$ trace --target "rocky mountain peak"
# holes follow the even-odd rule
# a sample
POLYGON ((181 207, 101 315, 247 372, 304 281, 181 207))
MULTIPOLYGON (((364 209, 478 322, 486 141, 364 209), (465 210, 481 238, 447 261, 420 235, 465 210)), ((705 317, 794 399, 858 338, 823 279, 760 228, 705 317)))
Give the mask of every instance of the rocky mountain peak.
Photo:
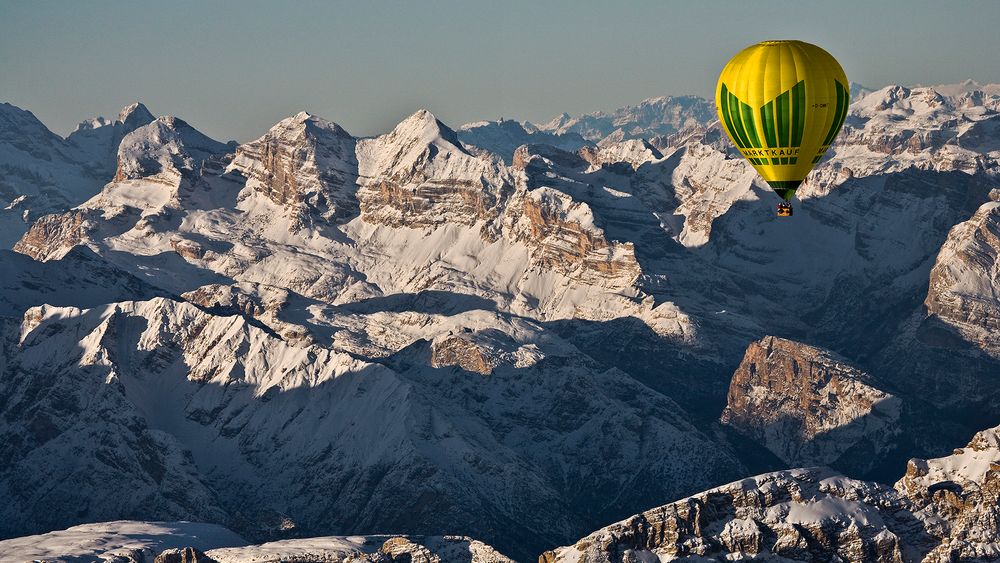
POLYGON ((338 124, 304 111, 300 112, 292 116, 281 121, 270 129, 268 133, 271 134, 283 129, 290 129, 301 130, 307 135, 314 138, 320 139, 325 135, 331 135, 335 137, 344 139, 353 138, 349 133, 338 124))
POLYGON ((863 451, 883 451, 896 431, 901 411, 901 400, 876 387, 869 375, 851 365, 843 358, 828 351, 804 344, 767 335, 748 346, 743 360, 733 376, 728 393, 728 403, 721 417, 722 421, 755 440, 790 465, 802 466, 840 464, 866 470, 873 461, 867 454, 851 460, 851 449, 863 451))
POLYGON ((358 193, 363 218, 372 223, 416 227, 456 222, 469 225, 496 216, 501 192, 512 184, 511 175, 499 158, 484 154, 474 155, 462 146, 455 132, 442 123, 427 110, 419 110, 397 125, 391 132, 375 138, 359 140, 357 149, 359 172, 364 184, 358 193))
POLYGON ((303 111, 280 121, 261 137, 237 148, 235 157, 227 170, 246 178, 246 187, 285 207, 292 219, 291 230, 296 231, 318 219, 340 221, 356 215, 359 207, 354 196, 357 187, 358 169, 355 138, 337 124, 303 111))
POLYGON ((537 125, 538 129, 543 130, 553 130, 558 129, 566 125, 572 118, 572 117, 568 112, 564 112, 549 121, 539 125, 537 125))
POLYGON ((443 140, 457 147, 460 146, 457 135, 453 130, 439 120, 429 111, 425 109, 420 109, 399 123, 388 136, 402 142, 413 140, 426 144, 436 144, 443 140))
POLYGON ((118 164, 115 176, 115 181, 134 179, 160 175, 177 176, 194 173, 202 161, 214 155, 223 154, 230 150, 230 146, 212 139, 198 131, 182 119, 170 116, 162 116, 126 135, 118 148, 118 164))
POLYGON ((0 103, 0 143, 10 143, 17 149, 29 151, 41 151, 43 146, 55 147, 62 144, 62 138, 52 132, 31 112, 8 103, 0 103), (32 145, 38 147, 33 149, 32 145))
POLYGON ((133 130, 139 127, 147 124, 153 121, 155 117, 142 102, 135 102, 122 108, 118 115, 117 121, 121 122, 127 130, 133 130))
MULTIPOLYGON (((712 122, 688 126, 692 108, 670 98, 579 118, 579 130, 595 137, 583 152, 554 144, 581 133, 536 131, 512 121, 490 122, 453 132, 422 110, 385 135, 360 140, 308 112, 294 115, 235 152, 197 163, 190 126, 171 117, 152 121, 122 143, 123 178, 37 221, 17 250, 54 263, 36 272, 25 255, 10 261, 0 302, 13 312, 45 302, 61 310, 31 309, 20 327, 31 339, 0 341, 0 374, 10 391, 0 403, 11 463, 0 474, 4 525, 34 517, 7 535, 66 526, 86 498, 97 499, 86 519, 119 518, 137 502, 170 508, 147 517, 172 518, 247 516, 250 530, 268 523, 253 512, 276 509, 317 532, 434 531, 467 513, 483 514, 468 531, 491 534, 523 558, 649 505, 651 497, 667 501, 746 475, 732 448, 769 449, 768 463, 829 463, 863 472, 883 456, 939 456, 953 445, 897 416, 899 401, 918 407, 937 398, 925 387, 901 385, 912 373, 879 356, 889 338, 919 324, 927 277, 952 224, 968 219, 997 180, 997 124, 988 87, 956 106, 949 88, 914 89, 889 108, 866 118, 864 104, 854 106, 844 135, 810 178, 793 221, 775 220, 767 188, 712 122), (67 249, 84 245, 101 259, 177 298, 137 304, 131 278, 102 293, 72 278, 110 280, 103 267, 53 275, 67 249), (466 144, 472 130, 507 144, 526 134, 512 167, 466 144), (140 492, 118 505, 109 482, 140 492), (49 482, 70 502, 46 506, 49 482), (422 498, 422 509, 398 503, 400 498, 422 498), (726 429, 715 424, 726 400, 726 429), (642 139, 667 133, 666 145, 642 139)), ((629 523, 633 550, 674 534, 673 550, 768 550, 793 558, 854 560, 870 553, 897 560, 916 524, 879 526, 882 507, 910 506, 892 490, 817 470, 795 470, 749 479, 629 523)), ((938 295, 959 294, 964 305, 950 314, 946 298, 927 305, 943 318, 992 322, 993 249, 1000 247, 991 221, 976 219, 953 237, 968 254, 938 295)), ((965 339, 928 362, 926 379, 946 388, 962 376, 975 391, 939 412, 948 428, 972 434, 971 421, 996 410, 995 366, 965 339), (970 357, 987 377, 967 376, 970 357)), ((0 197, 54 193, 87 169, 73 166, 60 175, 31 138, 0 146, 20 160, 3 176, 0 197)), ((976 517, 983 496, 963 497, 933 481, 923 489, 976 517)), ((894 358, 917 355, 926 342, 893 341, 894 358)))

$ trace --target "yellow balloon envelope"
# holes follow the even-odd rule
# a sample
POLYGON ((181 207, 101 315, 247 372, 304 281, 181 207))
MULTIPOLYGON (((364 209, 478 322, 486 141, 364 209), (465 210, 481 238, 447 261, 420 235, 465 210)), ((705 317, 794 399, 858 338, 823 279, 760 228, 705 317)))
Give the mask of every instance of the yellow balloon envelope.
POLYGON ((722 126, 741 152, 780 197, 789 202, 796 189, 826 152, 842 126, 848 110, 850 92, 846 74, 834 57, 819 47, 799 40, 763 41, 746 48, 733 57, 723 69, 716 89, 716 104, 722 126))

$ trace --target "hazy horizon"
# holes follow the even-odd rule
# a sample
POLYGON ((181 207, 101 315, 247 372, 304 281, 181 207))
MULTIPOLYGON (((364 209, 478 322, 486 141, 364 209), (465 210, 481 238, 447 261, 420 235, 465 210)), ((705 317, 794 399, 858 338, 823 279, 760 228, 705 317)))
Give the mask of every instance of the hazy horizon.
POLYGON ((867 86, 957 83, 970 78, 982 83, 1000 82, 1000 60, 990 56, 1000 45, 994 22, 1000 21, 1000 3, 981 2, 941 5, 933 2, 839 3, 807 9, 782 2, 757 3, 752 10, 729 3, 669 4, 637 1, 615 6, 600 3, 560 1, 536 5, 521 1, 499 4, 469 5, 449 0, 435 3, 217 3, 175 2, 167 5, 113 1, 98 4, 0 2, 0 100, 31 111, 52 130, 65 136, 81 121, 101 115, 113 118, 121 107, 140 100, 156 115, 177 115, 218 140, 252 140, 285 116, 304 110, 335 121, 357 136, 382 133, 418 108, 426 108, 453 127, 472 121, 502 117, 543 123, 565 111, 574 114, 612 109, 660 95, 710 95, 721 66, 739 49, 761 40, 778 37, 803 39, 820 45, 841 60, 850 80, 867 86))

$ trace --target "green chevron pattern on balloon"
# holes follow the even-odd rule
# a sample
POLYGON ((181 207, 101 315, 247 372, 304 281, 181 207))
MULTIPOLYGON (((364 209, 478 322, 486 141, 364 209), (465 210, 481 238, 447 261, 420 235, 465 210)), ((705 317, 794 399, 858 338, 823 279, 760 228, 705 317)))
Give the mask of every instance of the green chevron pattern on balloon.
MULTIPOLYGON (((749 105, 744 103, 728 90, 726 85, 722 84, 722 114, 728 129, 733 132, 739 147, 743 149, 782 148, 795 148, 800 146, 805 125, 805 81, 800 81, 794 87, 778 96, 755 112, 749 105), (766 144, 762 144, 758 137, 755 115, 759 116, 766 144)), ((791 156, 770 158, 771 165, 797 164, 797 157, 791 156)), ((769 163, 767 158, 747 157, 752 164, 763 165, 769 163)), ((838 94, 838 116, 840 98, 838 94)), ((839 129, 839 124, 833 133, 839 129)))

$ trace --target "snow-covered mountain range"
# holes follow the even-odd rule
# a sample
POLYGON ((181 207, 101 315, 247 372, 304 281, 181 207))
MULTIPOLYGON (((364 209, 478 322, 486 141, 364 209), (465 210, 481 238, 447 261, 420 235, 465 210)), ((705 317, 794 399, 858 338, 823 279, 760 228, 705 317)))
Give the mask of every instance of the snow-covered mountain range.
MULTIPOLYGON (((41 533, 95 521, 193 520, 221 524, 255 543, 296 537, 386 533, 473 536, 522 561, 623 517, 763 471, 826 464, 854 479, 894 480, 907 457, 939 457, 1000 420, 1000 284, 996 257, 1000 251, 1000 86, 969 84, 859 91, 839 140, 803 186, 793 221, 775 218, 771 194, 720 132, 709 103, 696 97, 656 98, 607 114, 560 118, 542 126, 507 120, 450 128, 422 109, 382 136, 358 139, 333 122, 302 111, 245 144, 215 142, 178 117, 155 117, 139 103, 124 109, 117 120, 89 120, 65 140, 52 134, 27 111, 0 105, 0 193, 6 250, 0 251, 0 484, 2 537, 41 533)), ((812 471, 774 474, 793 484, 812 471)))

